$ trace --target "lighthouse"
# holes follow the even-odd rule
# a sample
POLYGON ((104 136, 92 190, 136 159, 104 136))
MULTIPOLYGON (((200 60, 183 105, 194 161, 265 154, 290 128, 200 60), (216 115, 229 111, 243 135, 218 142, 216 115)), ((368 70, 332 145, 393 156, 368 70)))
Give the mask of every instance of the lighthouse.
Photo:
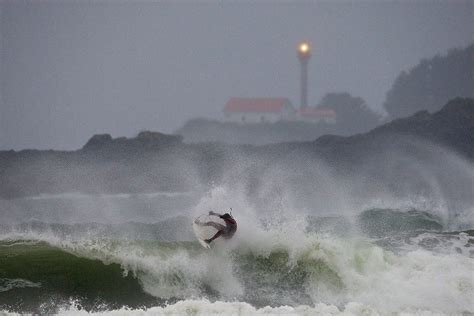
POLYGON ((300 109, 304 109, 308 107, 308 66, 309 60, 311 56, 311 50, 310 46, 308 42, 303 42, 298 45, 297 53, 301 68, 300 91, 300 109))

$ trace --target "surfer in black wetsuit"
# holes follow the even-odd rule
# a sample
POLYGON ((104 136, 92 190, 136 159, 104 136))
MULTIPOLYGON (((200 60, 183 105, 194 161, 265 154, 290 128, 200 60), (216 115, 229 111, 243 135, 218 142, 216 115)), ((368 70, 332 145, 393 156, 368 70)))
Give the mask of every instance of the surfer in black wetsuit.
POLYGON ((210 243, 214 240, 221 236, 227 239, 229 239, 233 236, 237 229, 237 224, 234 218, 228 213, 223 214, 223 215, 210 211, 209 214, 210 215, 218 216, 225 221, 226 226, 223 225, 212 221, 200 224, 203 226, 211 226, 217 229, 218 230, 214 236, 210 238, 205 240, 205 242, 209 244, 210 243))

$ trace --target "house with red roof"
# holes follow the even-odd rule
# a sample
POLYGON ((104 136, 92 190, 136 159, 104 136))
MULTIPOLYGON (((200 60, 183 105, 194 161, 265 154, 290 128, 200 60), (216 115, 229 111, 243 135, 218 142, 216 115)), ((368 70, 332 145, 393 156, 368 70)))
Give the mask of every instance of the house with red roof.
POLYGON ((252 123, 275 122, 283 120, 291 120, 295 118, 296 109, 292 105, 288 98, 281 97, 277 98, 248 98, 234 97, 229 100, 223 110, 226 120, 235 122, 248 123, 252 123))

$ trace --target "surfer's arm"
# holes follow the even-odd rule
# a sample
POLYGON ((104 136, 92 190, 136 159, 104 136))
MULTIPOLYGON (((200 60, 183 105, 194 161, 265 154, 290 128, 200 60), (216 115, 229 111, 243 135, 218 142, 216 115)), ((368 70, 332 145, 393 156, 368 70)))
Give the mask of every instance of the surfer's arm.
POLYGON ((221 217, 222 215, 218 213, 211 211, 210 210, 209 215, 212 215, 221 217))

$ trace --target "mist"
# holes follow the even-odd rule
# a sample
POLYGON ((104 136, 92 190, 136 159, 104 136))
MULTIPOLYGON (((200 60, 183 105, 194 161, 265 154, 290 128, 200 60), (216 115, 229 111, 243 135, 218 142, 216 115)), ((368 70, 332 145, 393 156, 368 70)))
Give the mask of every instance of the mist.
MULTIPOLYGON (((448 313, 470 309, 470 291, 451 283, 453 279, 470 284, 472 252, 469 231, 474 225, 473 208, 474 168, 470 159, 454 150, 419 137, 398 135, 390 144, 386 140, 351 140, 349 152, 346 146, 316 149, 313 142, 259 146, 242 146, 215 144, 185 145, 145 152, 141 160, 121 148, 95 149, 91 156, 63 158, 60 166, 57 157, 37 157, 26 173, 17 173, 22 188, 41 188, 36 194, 0 199, 0 237, 4 251, 14 252, 27 248, 22 256, 5 256, 7 269, 12 257, 35 262, 37 252, 46 251, 39 262, 45 270, 50 266, 48 252, 53 254, 55 272, 66 276, 71 266, 87 275, 98 269, 107 269, 107 273, 96 277, 104 287, 113 286, 100 308, 117 309, 124 304, 133 308, 168 309, 191 303, 186 297, 205 296, 205 300, 190 301, 194 308, 207 309, 197 304, 217 304, 237 298, 253 308, 278 308, 276 301, 290 309, 323 301, 313 308, 350 309, 354 300, 377 311, 390 312, 412 308, 421 305, 448 313), (191 219, 210 211, 225 212, 231 211, 239 226, 236 236, 230 240, 216 240, 212 249, 201 249, 192 242, 191 219), (122 288, 123 278, 138 284, 135 296, 122 296, 132 285, 122 288), (405 291, 429 293, 415 301, 405 291), (109 270, 115 269, 122 273, 115 278, 109 270), (451 297, 455 304, 446 304, 445 300, 451 297), (453 273, 441 273, 446 270, 454 267, 453 273), (412 265, 422 268, 413 273, 412 265), (387 294, 393 299, 387 305, 387 294), (33 182, 28 186, 30 172, 33 182)), ((42 295, 17 294, 23 305, 7 308, 14 310, 54 311, 69 314, 78 309, 95 312, 96 291, 87 288, 71 291, 82 295, 71 303, 69 283, 83 282, 72 273, 66 284, 38 276, 42 282, 31 282, 26 279, 6 279, 2 291, 36 291, 42 295), (51 288, 61 292, 55 304, 41 304, 51 288)), ((229 306, 225 305, 217 312, 227 314, 229 306)))
POLYGON ((287 96, 297 107, 299 98, 299 67, 296 56, 296 45, 304 39, 313 45, 313 55, 309 65, 309 103, 315 106, 325 93, 345 91, 365 99, 369 107, 381 113, 386 93, 399 73, 415 65, 422 58, 444 53, 452 47, 463 47, 473 41, 472 28, 473 5, 471 1, 419 2, 344 2, 266 3, 214 2, 198 3, 148 2, 110 2, 0 1, 1 36, 0 149, 79 149, 93 134, 102 133, 130 137, 145 129, 170 133, 179 129, 187 120, 197 117, 221 119, 223 106, 233 96, 251 97, 260 96, 266 97, 287 96))
POLYGON ((92 1, 0 1, 0 314, 102 314, 203 315, 306 314, 310 315, 473 314, 474 175, 473 10, 473 1, 411 2, 320 1, 291 3, 250 2, 92 1))

